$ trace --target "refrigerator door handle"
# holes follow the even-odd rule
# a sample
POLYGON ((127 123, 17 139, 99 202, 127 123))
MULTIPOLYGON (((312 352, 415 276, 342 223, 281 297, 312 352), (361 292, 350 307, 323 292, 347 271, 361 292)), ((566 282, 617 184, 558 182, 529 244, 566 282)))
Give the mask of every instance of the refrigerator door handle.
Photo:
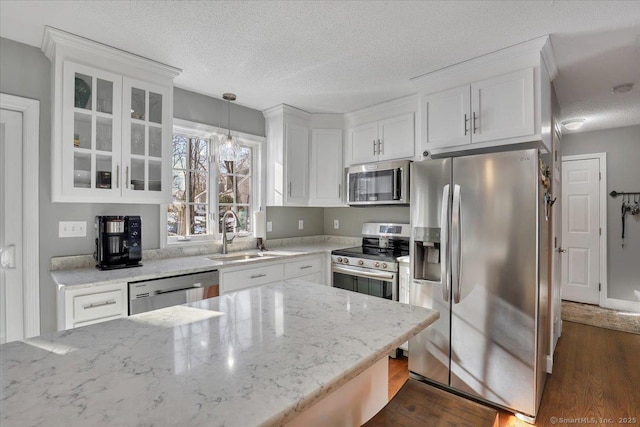
POLYGON ((461 202, 460 185, 454 185, 453 195, 452 230, 452 249, 451 253, 452 259, 452 276, 453 298, 453 303, 456 304, 460 302, 460 293, 461 257, 461 202))
POLYGON ((450 279, 448 258, 449 232, 449 204, 450 186, 448 184, 443 187, 442 197, 441 214, 440 220, 441 228, 441 246, 440 250, 441 256, 441 277, 443 298, 445 302, 448 302, 451 289, 450 286, 450 279))

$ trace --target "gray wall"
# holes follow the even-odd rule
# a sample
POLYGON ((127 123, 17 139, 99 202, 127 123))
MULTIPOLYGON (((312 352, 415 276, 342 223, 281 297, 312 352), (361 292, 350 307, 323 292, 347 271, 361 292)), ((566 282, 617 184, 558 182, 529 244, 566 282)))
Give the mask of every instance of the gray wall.
POLYGON ((267 232, 267 239, 275 239, 291 237, 297 237, 323 235, 323 219, 324 209, 317 207, 266 207, 267 221, 272 221, 272 232, 267 232), (298 221, 303 219, 303 230, 298 230, 298 221))
MULTIPOLYGON (((614 190, 619 191, 640 192, 640 126, 627 127, 565 135, 562 140, 562 156, 607 152, 607 194, 614 190)), ((621 220, 620 215, 621 197, 614 199, 607 195, 607 202, 608 294, 608 298, 636 301, 640 301, 640 216, 626 215, 625 248, 621 248, 621 220)))
MULTIPOLYGON (((159 209, 158 205, 57 203, 51 203, 51 64, 40 49, 0 37, 0 92, 40 100, 40 131, 39 180, 40 184, 39 199, 40 253, 32 256, 39 256, 40 297, 41 311, 41 329, 43 333, 56 329, 56 302, 55 287, 49 273, 50 257, 94 253, 94 235, 91 226, 96 215, 141 215, 143 224, 143 249, 159 248, 159 209), (87 221, 88 233, 86 238, 57 238, 59 220, 72 220, 87 221)), ((174 116, 183 119, 226 127, 227 119, 226 102, 180 89, 174 89, 174 116)), ((264 136, 264 119, 261 112, 232 104, 231 117, 232 130, 264 136)))
POLYGON ((324 234, 331 235, 337 235, 355 237, 361 237, 362 229, 362 224, 366 222, 387 222, 410 223, 410 212, 409 207, 370 207, 364 208, 348 207, 340 208, 324 208, 324 234), (334 229, 334 220, 339 220, 339 229, 334 229))

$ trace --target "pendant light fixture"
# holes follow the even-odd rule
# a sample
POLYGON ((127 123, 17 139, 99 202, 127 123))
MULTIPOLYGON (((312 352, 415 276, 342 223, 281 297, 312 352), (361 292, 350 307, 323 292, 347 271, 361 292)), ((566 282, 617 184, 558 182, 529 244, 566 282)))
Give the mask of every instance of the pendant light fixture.
POLYGON ((238 143, 236 138, 231 135, 230 122, 230 102, 236 100, 236 95, 231 93, 223 93, 223 99, 227 100, 228 108, 228 134, 220 137, 220 143, 221 159, 224 161, 235 161, 238 148, 238 143))

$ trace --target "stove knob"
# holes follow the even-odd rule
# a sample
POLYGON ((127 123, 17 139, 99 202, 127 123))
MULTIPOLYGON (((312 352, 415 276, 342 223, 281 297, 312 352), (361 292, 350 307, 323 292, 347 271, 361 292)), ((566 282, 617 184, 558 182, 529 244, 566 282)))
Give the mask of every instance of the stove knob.
POLYGON ((364 261, 363 260, 359 260, 358 263, 358 265, 362 266, 364 263, 364 261))
POLYGON ((350 263, 349 262, 348 258, 344 258, 344 263, 346 264, 350 263))
POLYGON ((337 260, 338 263, 341 263, 343 259, 340 257, 338 257, 337 260))
POLYGON ((374 267, 378 268, 380 267, 380 263, 379 262, 375 262, 374 265, 374 267))

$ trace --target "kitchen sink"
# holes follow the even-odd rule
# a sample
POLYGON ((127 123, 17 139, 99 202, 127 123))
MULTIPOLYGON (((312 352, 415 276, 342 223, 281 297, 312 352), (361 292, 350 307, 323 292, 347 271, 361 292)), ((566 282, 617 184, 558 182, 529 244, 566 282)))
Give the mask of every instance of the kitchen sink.
POLYGON ((247 261, 263 259, 268 259, 296 254, 295 252, 277 251, 269 251, 265 252, 247 252, 224 254, 219 254, 213 255, 206 257, 212 260, 222 262, 247 261))

